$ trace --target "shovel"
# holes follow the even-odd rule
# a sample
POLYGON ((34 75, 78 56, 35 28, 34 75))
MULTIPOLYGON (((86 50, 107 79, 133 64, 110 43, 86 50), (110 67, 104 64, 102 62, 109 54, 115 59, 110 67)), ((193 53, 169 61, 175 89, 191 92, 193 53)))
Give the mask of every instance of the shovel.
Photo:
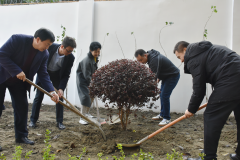
MULTIPOLYGON (((106 141, 106 137, 104 132, 103 132, 102 128, 95 123, 93 122, 89 119, 81 114, 78 109, 77 109, 71 104, 70 103, 70 102, 65 99, 67 98, 62 98, 68 103, 72 106, 70 107, 61 101, 57 102, 59 103, 73 112, 81 117, 87 121, 91 124, 99 129, 105 141, 106 141)), ((34 83, 28 79, 27 80, 27 77, 25 81, 30 84, 37 88, 39 90, 44 93, 50 97, 52 97, 52 95, 39 86, 34 83)))
MULTIPOLYGON (((69 104, 71 108, 78 112, 80 111, 73 105, 63 96, 62 95, 63 100, 64 100, 69 104)), ((101 123, 99 123, 100 119, 99 117, 99 121, 95 121, 92 119, 90 119, 91 121, 97 124, 99 125, 97 126, 101 126, 101 123)), ((54 86, 55 91, 58 93, 58 91, 54 86)), ((99 113, 98 112, 98 114, 99 114, 99 113)))
MULTIPOLYGON (((121 143, 122 146, 125 147, 135 147, 139 146, 144 142, 149 139, 153 137, 164 130, 175 124, 180 121, 187 118, 186 117, 184 114, 183 116, 182 116, 175 120, 163 127, 149 135, 144 138, 136 143, 137 144, 125 144, 121 143)), ((207 105, 207 103, 205 103, 205 104, 199 107, 198 111, 206 107, 207 105)))

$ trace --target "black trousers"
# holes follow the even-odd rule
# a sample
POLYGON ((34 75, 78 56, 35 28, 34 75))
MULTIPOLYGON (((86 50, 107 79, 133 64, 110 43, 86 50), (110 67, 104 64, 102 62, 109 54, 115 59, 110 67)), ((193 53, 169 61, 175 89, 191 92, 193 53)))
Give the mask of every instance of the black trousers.
POLYGON ((237 148, 235 152, 240 156, 240 145, 239 147, 240 139, 240 100, 233 100, 235 101, 231 101, 222 103, 212 104, 208 104, 206 109, 204 113, 204 151, 206 155, 204 160, 217 160, 217 149, 222 129, 232 111, 234 111, 235 121, 236 119, 237 125, 237 138, 238 144, 237 148))
MULTIPOLYGON (((30 119, 32 122, 36 123, 39 117, 39 114, 43 98, 44 98, 44 93, 40 92, 42 91, 37 90, 35 98, 33 104, 32 109, 32 113, 30 119)), ((48 71, 49 75, 54 87, 57 89, 59 89, 60 80, 59 75, 59 71, 53 72, 48 71)), ((56 104, 56 121, 62 123, 63 121, 63 107, 60 103, 56 104)), ((64 99, 60 98, 61 101, 64 101, 62 100, 64 99)), ((42 88, 41 84, 38 86, 41 86, 42 88)))
POLYGON ((8 84, 5 82, 1 84, 0 85, 0 104, 2 105, 4 101, 5 93, 7 87, 9 91, 11 96, 13 109, 14 109, 14 124, 15 134, 15 138, 27 137, 28 135, 27 125, 28 113, 28 107, 27 92, 24 84, 23 81, 19 80, 18 79, 17 83, 10 85, 12 84, 8 84))

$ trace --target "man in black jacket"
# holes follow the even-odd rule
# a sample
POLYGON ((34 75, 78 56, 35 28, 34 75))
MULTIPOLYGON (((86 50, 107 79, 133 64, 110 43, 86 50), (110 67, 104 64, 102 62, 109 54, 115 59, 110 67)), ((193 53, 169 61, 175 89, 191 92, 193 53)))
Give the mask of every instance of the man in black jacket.
MULTIPOLYGON (((240 89, 240 85, 239 81, 240 77, 240 56, 236 53, 226 47, 218 45, 213 45, 211 42, 205 41, 190 44, 184 41, 179 41, 176 45, 174 49, 174 53, 184 64, 184 69, 185 73, 192 75, 193 79, 193 93, 190 100, 188 108, 185 113, 185 116, 188 118, 192 116, 196 113, 205 95, 206 89, 206 83, 210 83, 214 89, 211 95, 206 109, 204 113, 204 151, 206 155, 204 160, 217 160, 216 156, 217 151, 218 143, 220 137, 221 131, 225 123, 232 111, 234 111, 235 118, 237 122, 237 134, 238 144, 240 140, 240 95, 239 93, 240 89)), ((230 157, 233 160, 240 160, 240 149, 238 145, 236 150, 236 154, 231 154, 230 157)))
POLYGON ((152 118, 154 120, 162 120, 159 124, 159 126, 163 126, 169 123, 171 118, 170 115, 170 97, 173 90, 177 84, 180 77, 179 70, 169 59, 161 54, 157 51, 153 49, 147 52, 146 52, 142 49, 140 49, 135 52, 135 56, 139 62, 145 64, 146 62, 153 73, 156 73, 156 79, 158 83, 161 79, 162 80, 161 87, 160 99, 161 103, 161 110, 160 114, 152 118))
MULTIPOLYGON (((72 65, 73 67, 74 60, 75 58, 72 52, 76 47, 76 43, 74 39, 70 37, 65 37, 62 42, 62 44, 58 44, 54 43, 50 46, 48 50, 49 52, 49 58, 47 64, 47 69, 54 87, 58 90, 58 94, 60 98, 61 101, 62 99, 63 93, 65 89, 70 76, 72 65)), ((38 89, 33 103, 32 109, 32 113, 30 119, 31 121, 29 125, 31 127, 36 127, 36 123, 39 117, 39 113, 44 94, 40 91, 38 89)), ((56 115, 57 127, 60 129, 65 129, 65 126, 62 124, 63 120, 63 107, 60 103, 56 104, 56 115)), ((39 82, 39 77, 37 77, 36 84, 37 84, 41 86, 40 80, 39 82)))

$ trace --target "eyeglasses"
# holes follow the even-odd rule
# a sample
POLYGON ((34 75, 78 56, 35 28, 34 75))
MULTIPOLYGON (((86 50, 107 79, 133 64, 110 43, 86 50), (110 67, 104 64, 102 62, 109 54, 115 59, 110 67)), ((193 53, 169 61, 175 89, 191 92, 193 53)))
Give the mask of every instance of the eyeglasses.
POLYGON ((71 51, 70 51, 65 48, 64 49, 69 53, 73 52, 71 51))

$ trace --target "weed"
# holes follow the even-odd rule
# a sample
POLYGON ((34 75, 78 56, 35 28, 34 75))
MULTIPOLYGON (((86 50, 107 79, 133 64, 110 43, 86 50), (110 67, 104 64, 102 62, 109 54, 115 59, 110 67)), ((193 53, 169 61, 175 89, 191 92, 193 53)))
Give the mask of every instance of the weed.
POLYGON ((4 156, 4 153, 1 153, 0 160, 6 160, 6 156, 4 156))
POLYGON ((170 160, 183 160, 183 153, 176 152, 175 149, 172 149, 173 153, 171 155, 167 153, 167 159, 170 160))
POLYGON ((46 148, 43 149, 44 154, 43 155, 43 160, 54 160, 55 158, 55 154, 50 154, 51 149, 50 151, 51 145, 49 143, 50 138, 49 134, 52 133, 47 129, 45 134, 45 138, 44 143, 45 141, 46 148))
POLYGON ((16 160, 20 160, 21 158, 22 151, 22 147, 20 146, 16 146, 15 149, 15 153, 11 154, 13 155, 13 159, 16 160))

